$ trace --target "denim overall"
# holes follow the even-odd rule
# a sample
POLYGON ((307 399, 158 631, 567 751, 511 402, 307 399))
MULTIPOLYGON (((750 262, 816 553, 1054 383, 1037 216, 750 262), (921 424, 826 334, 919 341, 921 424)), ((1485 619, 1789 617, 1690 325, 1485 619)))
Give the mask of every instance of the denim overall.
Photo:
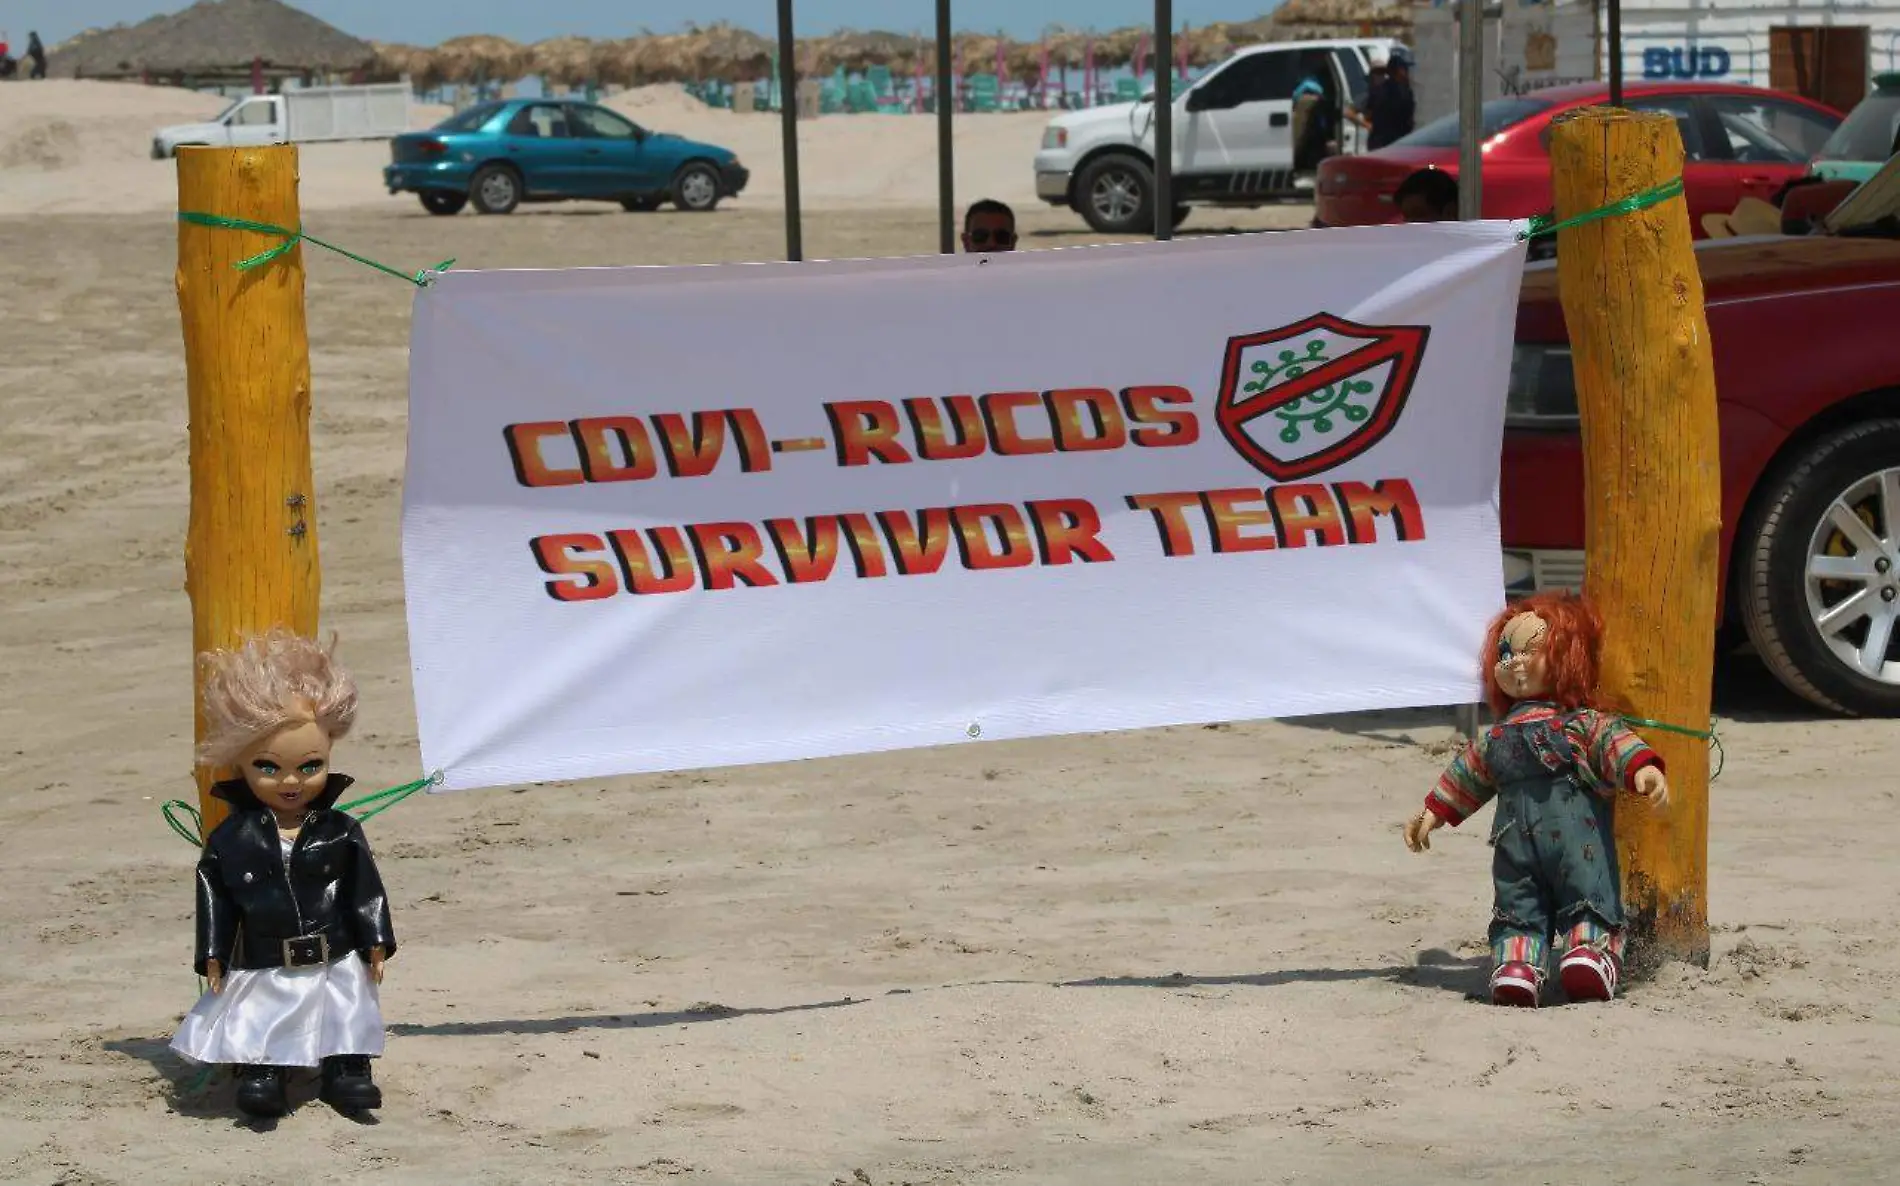
MULTIPOLYGON (((1597 793, 1594 776, 1582 765, 1564 728, 1564 715, 1513 722, 1514 713, 1490 731, 1484 757, 1497 790, 1491 837, 1495 902, 1489 936, 1494 953, 1512 936, 1531 937, 1534 952, 1546 952, 1553 932, 1560 935, 1587 921, 1606 934, 1620 931, 1624 924, 1620 898, 1620 875, 1613 829, 1613 798, 1597 793)), ((1519 709, 1544 706, 1520 703, 1519 709)))

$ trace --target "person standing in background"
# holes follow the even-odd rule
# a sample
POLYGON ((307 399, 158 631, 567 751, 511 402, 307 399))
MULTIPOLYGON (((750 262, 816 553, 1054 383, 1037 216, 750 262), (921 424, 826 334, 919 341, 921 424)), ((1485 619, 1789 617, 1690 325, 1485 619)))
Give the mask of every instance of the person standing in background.
POLYGON ((46 78, 46 52, 37 31, 30 31, 26 52, 27 57, 31 63, 30 78, 37 80, 46 78))
POLYGON ((1002 202, 991 199, 982 199, 972 204, 966 211, 962 240, 965 252, 978 254, 1014 251, 1017 239, 1014 214, 1011 208, 1002 202))
POLYGON ((1388 58, 1384 85, 1376 84, 1369 90, 1364 113, 1369 131, 1367 150, 1376 151, 1411 133, 1414 129, 1415 101, 1410 82, 1410 57, 1402 47, 1395 47, 1388 58))

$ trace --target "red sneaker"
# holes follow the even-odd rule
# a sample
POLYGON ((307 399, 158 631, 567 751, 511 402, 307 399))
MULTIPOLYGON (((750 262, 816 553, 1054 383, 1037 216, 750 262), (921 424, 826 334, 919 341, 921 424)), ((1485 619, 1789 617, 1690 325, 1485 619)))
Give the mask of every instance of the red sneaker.
POLYGON ((1614 997, 1618 976, 1617 962, 1614 957, 1590 947, 1580 946, 1572 949, 1563 956, 1559 967, 1560 980, 1570 1001, 1608 1001, 1614 997))
POLYGON ((1518 960, 1497 966, 1491 977, 1490 983, 1493 1005, 1536 1008, 1539 1003, 1542 976, 1529 964, 1518 960))

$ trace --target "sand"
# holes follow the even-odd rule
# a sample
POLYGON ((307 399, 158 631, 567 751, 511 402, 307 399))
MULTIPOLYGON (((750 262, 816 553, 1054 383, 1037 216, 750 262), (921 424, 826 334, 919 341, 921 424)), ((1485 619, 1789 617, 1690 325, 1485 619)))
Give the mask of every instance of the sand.
MULTIPOLYGON (((238 1123, 224 1079, 203 1084, 165 1046, 196 990, 190 971, 192 850, 160 824, 158 803, 189 794, 189 606, 180 588, 187 501, 183 380, 165 166, 124 160, 147 174, 115 217, 22 209, 15 168, 0 170, 0 648, 9 672, 0 702, 0 943, 0 1183, 299 1183, 847 1183, 1438 1183, 1842 1184, 1890 1181, 1900 1142, 1892 914, 1900 877, 1887 845, 1900 751, 1893 724, 1830 720, 1802 707, 1743 659, 1718 674, 1728 767, 1713 797, 1711 967, 1672 966, 1610 1005, 1505 1013, 1467 999, 1482 984, 1488 855, 1480 827, 1440 832, 1429 856, 1405 853, 1397 829, 1446 760, 1451 721, 1439 710, 1129 733, 417 798, 370 822, 401 940, 383 996, 390 1033, 379 1122, 358 1124, 309 1099, 271 1130, 238 1123)), ((409 292, 398 281, 316 255, 308 295, 325 618, 364 685, 361 724, 337 758, 369 788, 417 774, 398 554, 409 292)), ((779 210, 747 200, 709 217, 572 207, 510 218, 429 219, 411 202, 319 210, 324 236, 399 265, 552 266, 770 259, 782 246, 779 210)), ((901 254, 935 248, 930 208, 840 202, 809 219, 811 255, 901 254)), ((1090 242, 1071 215, 1028 210, 1028 247, 1090 242)), ((1302 210, 1223 218, 1198 211, 1190 227, 1295 225, 1302 210)), ((304 161, 309 191, 333 184, 315 152, 304 161)), ((0 113, 0 143, 18 143, 18 119, 0 113)))
MULTIPOLYGON (((0 214, 130 214, 174 210, 177 196, 170 164, 150 159, 151 134, 165 125, 206 121, 222 111, 228 100, 175 89, 111 83, 49 80, 29 85, 0 84, 0 214)), ((812 207, 930 208, 937 200, 935 121, 921 116, 826 116, 800 124, 801 199, 812 207)), ((780 120, 765 112, 742 115, 707 108, 676 87, 647 87, 613 96, 607 103, 653 131, 669 132, 732 149, 753 173, 745 200, 782 205, 785 190, 780 120)), ((1031 163, 1049 116, 1042 112, 960 117, 955 126, 956 183, 959 205, 987 196, 1022 205, 1036 204, 1031 163)), ((303 205, 306 210, 385 208, 415 200, 388 196, 380 174, 390 155, 385 141, 310 144, 303 148, 303 205)), ((418 105, 411 123, 427 128, 448 114, 448 109, 418 105)))

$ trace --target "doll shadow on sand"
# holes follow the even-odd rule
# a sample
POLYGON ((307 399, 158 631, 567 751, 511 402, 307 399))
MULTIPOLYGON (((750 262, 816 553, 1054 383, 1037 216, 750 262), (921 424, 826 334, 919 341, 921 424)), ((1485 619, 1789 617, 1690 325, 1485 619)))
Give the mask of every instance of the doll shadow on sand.
MULTIPOLYGON (((235 1080, 229 1067, 205 1067, 186 1061, 171 1050, 168 1037, 108 1040, 103 1049, 147 1062, 164 1082, 166 1103, 175 1113, 196 1119, 229 1121, 235 1127, 266 1133, 306 1106, 317 1103, 319 1080, 316 1070, 294 1071, 286 1078, 287 1112, 281 1119, 249 1117, 238 1111, 235 1101, 235 1080)), ((341 1116, 367 1127, 379 1123, 374 1113, 337 1110, 341 1116)))
POLYGON ((1177 972, 1155 977, 1101 977, 1063 982, 1059 988, 1174 988, 1234 986, 1268 988, 1291 984, 1386 980, 1404 985, 1456 993, 1474 1000, 1486 1000, 1485 991, 1490 968, 1489 956, 1462 957, 1436 947, 1420 952, 1415 963, 1382 967, 1285 969, 1251 974, 1219 975, 1194 975, 1177 972))

